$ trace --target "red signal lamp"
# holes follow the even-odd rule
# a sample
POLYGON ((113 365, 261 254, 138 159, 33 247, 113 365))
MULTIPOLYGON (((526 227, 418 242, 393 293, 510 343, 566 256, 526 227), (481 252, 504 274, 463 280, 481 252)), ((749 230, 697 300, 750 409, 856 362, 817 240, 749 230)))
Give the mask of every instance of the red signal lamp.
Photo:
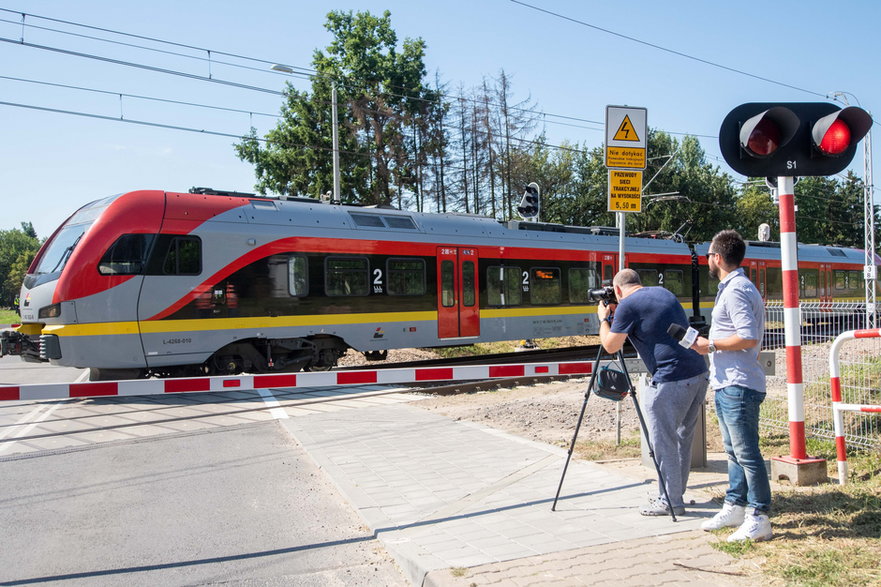
POLYGON ((825 156, 838 157, 848 151, 855 137, 856 141, 862 139, 872 125, 872 120, 868 113, 858 107, 848 107, 818 119, 812 128, 812 138, 815 148, 825 156))
POLYGON ((820 151, 827 155, 839 155, 845 151, 850 144, 851 134, 849 126, 841 120, 835 120, 825 133, 817 146, 820 151))
POLYGON ((748 119, 740 128, 740 145, 751 157, 764 158, 770 157, 791 140, 799 126, 799 118, 790 110, 783 107, 772 107, 748 119))

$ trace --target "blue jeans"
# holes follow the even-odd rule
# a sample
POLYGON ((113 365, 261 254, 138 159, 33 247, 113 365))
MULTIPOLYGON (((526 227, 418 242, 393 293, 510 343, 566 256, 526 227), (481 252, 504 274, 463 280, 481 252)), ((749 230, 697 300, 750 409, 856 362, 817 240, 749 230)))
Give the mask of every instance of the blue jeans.
POLYGON ((767 514, 770 509, 771 491, 765 462, 760 452, 758 431, 759 409, 766 394, 744 387, 734 385, 715 390, 715 406, 725 450, 728 456, 729 487, 724 500, 729 503, 754 509, 756 514, 767 514))

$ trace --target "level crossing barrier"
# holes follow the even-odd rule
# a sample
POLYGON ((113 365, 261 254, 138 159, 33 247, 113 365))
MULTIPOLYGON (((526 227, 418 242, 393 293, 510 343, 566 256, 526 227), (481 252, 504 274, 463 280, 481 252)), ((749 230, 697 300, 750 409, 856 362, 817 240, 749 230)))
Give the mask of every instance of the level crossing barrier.
POLYGON ((865 330, 852 330, 841 333, 834 341, 830 350, 829 364, 833 417, 837 458, 837 464, 839 484, 844 485, 847 479, 847 461, 845 431, 844 427, 843 412, 848 411, 864 413, 881 413, 881 405, 846 403, 842 402, 842 390, 840 360, 841 348, 846 341, 871 338, 881 338, 881 329, 867 329, 865 330))
POLYGON ((486 380, 519 377, 589 375, 592 369, 592 361, 558 362, 447 367, 427 367, 388 369, 375 369, 274 374, 131 380, 73 383, 33 384, 6 386, 0 386, 0 401, 63 399, 112 396, 131 396, 194 392, 219 392, 237 390, 246 390, 382 384, 406 384, 451 381, 486 380))

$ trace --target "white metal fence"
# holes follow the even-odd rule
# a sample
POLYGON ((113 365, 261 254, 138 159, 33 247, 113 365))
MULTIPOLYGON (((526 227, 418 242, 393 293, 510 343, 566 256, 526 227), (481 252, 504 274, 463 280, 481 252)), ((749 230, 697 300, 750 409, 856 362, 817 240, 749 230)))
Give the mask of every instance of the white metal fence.
MULTIPOLYGON (((831 439, 835 438, 829 379, 829 352, 833 341, 843 331, 864 329, 866 324, 865 304, 856 302, 801 303, 801 332, 804 393, 805 431, 807 436, 831 439)), ((870 338, 853 341, 843 348, 840 355, 842 398, 845 403, 866 404, 881 404, 881 338, 870 338)), ((776 374, 767 378, 768 393, 761 412, 761 424, 766 427, 788 431, 789 427, 787 396, 783 312, 783 302, 767 302, 766 307, 766 333, 762 348, 776 353, 776 374)), ((881 415, 849 412, 845 414, 846 441, 849 446, 858 446, 866 448, 881 447, 881 415)))

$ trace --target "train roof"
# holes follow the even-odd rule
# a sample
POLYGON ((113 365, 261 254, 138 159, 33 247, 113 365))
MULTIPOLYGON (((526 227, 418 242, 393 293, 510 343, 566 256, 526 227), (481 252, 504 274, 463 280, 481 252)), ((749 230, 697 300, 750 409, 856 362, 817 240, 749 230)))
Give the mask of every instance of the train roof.
MULTIPOLYGON (((243 200, 245 214, 241 220, 251 224, 285 225, 316 229, 334 228, 364 231, 374 238, 380 233, 398 238, 409 233, 411 240, 427 242, 440 238, 454 242, 464 238, 476 244, 506 244, 516 239, 517 246, 563 248, 588 246, 604 251, 618 251, 618 229, 613 227, 593 226, 586 227, 516 220, 502 222, 490 217, 476 214, 417 212, 381 206, 334 205, 322 200, 300 197, 272 198, 251 194, 193 187, 189 193, 165 192, 183 200, 190 198, 201 200, 217 197, 220 209, 223 199, 227 208, 231 200, 243 200)), ((799 243, 799 259, 803 261, 864 264, 864 254, 861 249, 799 243)), ((648 253, 689 254, 688 248, 680 239, 660 238, 656 235, 626 236, 625 247, 629 253, 648 253)), ((748 241, 747 257, 755 259, 777 259, 780 255, 778 242, 748 241)), ((87 204, 74 217, 90 217, 113 200, 129 193, 116 195, 87 204)), ((696 253, 706 254, 709 244, 704 242, 695 244, 696 253)), ((876 265, 881 258, 876 256, 876 265)))

